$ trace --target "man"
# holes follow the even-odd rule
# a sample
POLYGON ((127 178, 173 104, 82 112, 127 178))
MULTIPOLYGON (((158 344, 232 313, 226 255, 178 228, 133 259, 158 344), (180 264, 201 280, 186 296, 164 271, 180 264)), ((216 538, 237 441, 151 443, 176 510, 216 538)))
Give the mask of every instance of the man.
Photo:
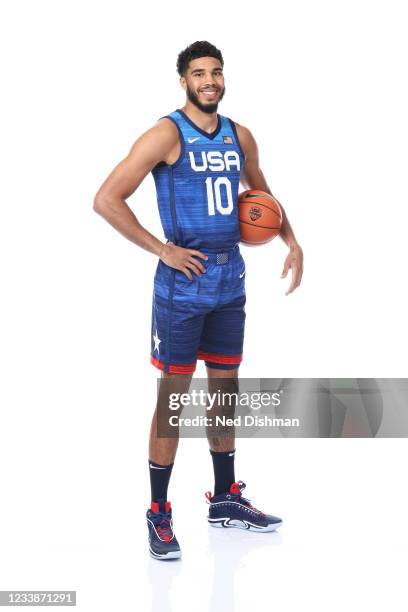
MULTIPOLYGON (((182 554, 173 530, 171 505, 167 498, 167 490, 178 444, 178 437, 157 437, 157 424, 168 408, 168 393, 188 391, 197 359, 205 360, 210 389, 236 389, 243 344, 245 315, 245 265, 238 246, 240 240, 237 201, 240 181, 247 188, 259 189, 271 193, 259 165, 257 145, 248 129, 217 113, 218 104, 225 94, 222 53, 205 40, 192 44, 179 54, 177 64, 181 85, 187 96, 184 107, 162 118, 136 141, 128 155, 113 171, 100 188, 94 200, 94 209, 128 239, 159 257, 154 283, 151 363, 161 370, 161 383, 150 433, 149 464, 151 487, 151 506, 147 513, 150 553, 157 559, 177 558, 182 554), (141 226, 125 201, 137 188, 150 171, 154 176, 160 215, 167 242, 163 243, 141 226)), ((212 526, 244 528, 255 531, 274 531, 282 520, 256 510, 242 495, 245 483, 235 481, 234 468, 235 445, 233 431, 224 435, 208 432, 215 477, 214 495, 206 493, 210 505, 208 520, 212 526)), ((292 269, 292 280, 287 295, 301 283, 303 255, 284 211, 281 238, 290 249, 284 264, 282 278, 292 269)))

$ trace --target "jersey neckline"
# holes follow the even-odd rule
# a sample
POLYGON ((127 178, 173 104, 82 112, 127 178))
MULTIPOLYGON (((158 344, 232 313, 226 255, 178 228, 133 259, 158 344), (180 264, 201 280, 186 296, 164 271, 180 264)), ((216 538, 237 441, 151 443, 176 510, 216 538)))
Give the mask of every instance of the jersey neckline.
POLYGON ((179 109, 177 109, 177 111, 194 129, 207 138, 211 140, 215 138, 220 131, 222 123, 220 115, 217 113, 218 122, 217 127, 215 131, 211 133, 209 133, 203 130, 192 121, 183 110, 179 109))

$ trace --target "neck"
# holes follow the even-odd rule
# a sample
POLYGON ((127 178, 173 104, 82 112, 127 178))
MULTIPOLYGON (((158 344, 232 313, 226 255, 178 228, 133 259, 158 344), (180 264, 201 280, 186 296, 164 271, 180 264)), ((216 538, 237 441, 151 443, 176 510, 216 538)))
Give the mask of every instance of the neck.
POLYGON ((209 133, 213 132, 217 129, 218 121, 217 112, 211 113, 206 113, 202 111, 193 104, 187 99, 185 106, 180 109, 201 129, 209 133))

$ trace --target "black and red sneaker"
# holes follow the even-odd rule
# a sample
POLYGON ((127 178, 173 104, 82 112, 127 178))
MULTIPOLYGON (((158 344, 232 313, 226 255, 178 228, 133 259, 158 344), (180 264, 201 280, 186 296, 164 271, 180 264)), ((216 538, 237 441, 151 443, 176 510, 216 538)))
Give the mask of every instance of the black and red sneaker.
POLYGON ((208 521, 212 527, 234 527, 259 532, 266 532, 273 531, 280 527, 282 523, 282 519, 262 512, 251 505, 250 500, 243 497, 242 492, 246 486, 241 480, 232 484, 229 491, 212 497, 210 492, 206 492, 206 497, 210 506, 208 517, 208 521))
POLYGON ((161 499, 151 503, 151 508, 147 511, 146 515, 148 527, 148 531, 149 547, 151 556, 157 559, 165 560, 172 559, 178 559, 181 555, 181 550, 173 530, 172 511, 170 502, 161 499))

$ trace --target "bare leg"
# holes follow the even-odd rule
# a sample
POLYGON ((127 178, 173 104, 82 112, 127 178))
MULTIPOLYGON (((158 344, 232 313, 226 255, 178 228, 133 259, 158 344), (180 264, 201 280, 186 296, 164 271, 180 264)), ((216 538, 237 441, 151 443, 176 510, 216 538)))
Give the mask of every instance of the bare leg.
POLYGON ((168 398, 169 393, 184 393, 188 392, 193 374, 170 374, 162 372, 162 379, 155 411, 152 420, 150 432, 149 449, 149 459, 154 462, 161 465, 168 465, 174 462, 177 450, 179 440, 178 435, 170 438, 157 436, 157 424, 161 415, 164 419, 168 414, 169 399, 168 398), (166 384, 161 384, 164 378, 166 384))
MULTIPOLYGON (((208 367, 207 366, 208 384, 208 389, 210 393, 215 393, 218 391, 228 393, 238 393, 238 368, 229 370, 224 370, 208 367)), ((222 452, 233 451, 235 448, 235 427, 221 426, 217 428, 212 427, 207 428, 207 437, 211 451, 222 452)), ((230 407, 215 404, 211 416, 220 415, 224 415, 233 418, 235 410, 234 402, 230 407)))

